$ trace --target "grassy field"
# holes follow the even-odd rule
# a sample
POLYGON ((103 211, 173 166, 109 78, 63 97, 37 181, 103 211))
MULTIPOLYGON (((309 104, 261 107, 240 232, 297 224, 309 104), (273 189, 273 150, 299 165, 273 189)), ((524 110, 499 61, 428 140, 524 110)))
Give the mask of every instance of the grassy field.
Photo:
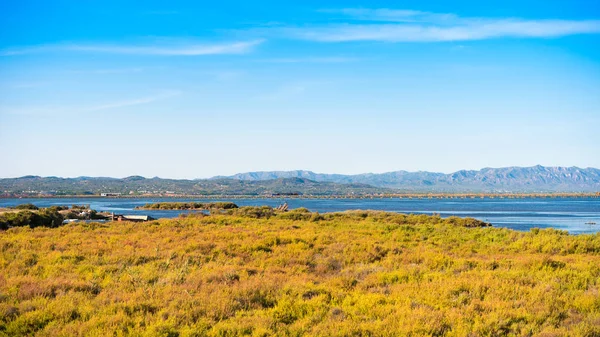
POLYGON ((319 215, 300 210, 279 215, 243 208, 230 215, 199 216, 142 223, 76 224, 53 228, 14 228, 0 232, 0 335, 17 336, 239 336, 301 336, 600 336, 600 234, 575 236, 556 230, 537 230, 522 232, 486 227, 476 221, 423 216, 407 216, 378 212, 354 212, 319 215))

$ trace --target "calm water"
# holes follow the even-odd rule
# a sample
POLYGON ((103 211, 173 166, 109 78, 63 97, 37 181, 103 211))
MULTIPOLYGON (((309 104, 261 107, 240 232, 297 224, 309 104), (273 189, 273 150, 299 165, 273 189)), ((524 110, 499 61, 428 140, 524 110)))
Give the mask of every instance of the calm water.
MULTIPOLYGON (((394 199, 290 199, 286 200, 291 208, 305 207, 312 211, 327 212, 361 209, 380 210, 404 213, 419 213, 427 214, 438 213, 444 217, 453 215, 465 217, 469 216, 491 223, 495 226, 527 231, 533 227, 546 228, 550 227, 565 230, 575 234, 600 232, 600 198, 511 199, 394 199), (588 225, 592 221, 598 225, 588 225)), ((241 206, 256 206, 261 205, 278 206, 285 199, 184 199, 162 198, 49 198, 45 199, 0 199, 0 207, 13 206, 24 203, 32 203, 41 207, 56 205, 89 204, 92 209, 123 214, 145 214, 158 218, 167 218, 176 217, 183 211, 156 211, 134 210, 135 207, 149 203, 163 201, 198 201, 202 202, 223 201, 232 201, 241 206)))

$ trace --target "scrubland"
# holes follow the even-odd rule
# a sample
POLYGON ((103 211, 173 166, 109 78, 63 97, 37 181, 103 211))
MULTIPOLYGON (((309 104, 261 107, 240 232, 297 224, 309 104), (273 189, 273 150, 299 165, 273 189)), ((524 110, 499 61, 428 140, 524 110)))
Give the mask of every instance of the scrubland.
POLYGON ((301 210, 278 214, 268 210, 240 208, 224 214, 199 215, 142 223, 72 224, 54 228, 15 227, 0 232, 0 335, 15 336, 302 336, 600 336, 600 234, 575 236, 556 230, 534 230, 525 232, 489 227, 475 220, 360 211, 320 215, 301 210))

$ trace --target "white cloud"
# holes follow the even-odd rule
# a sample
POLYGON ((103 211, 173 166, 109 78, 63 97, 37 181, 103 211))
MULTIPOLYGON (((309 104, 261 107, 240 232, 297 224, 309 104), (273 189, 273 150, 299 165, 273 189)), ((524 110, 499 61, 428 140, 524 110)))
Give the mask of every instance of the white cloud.
POLYGON ((325 10, 322 12, 331 13, 336 13, 352 17, 359 20, 378 21, 403 22, 446 22, 459 20, 458 15, 447 13, 436 13, 413 10, 397 10, 384 8, 378 9, 354 8, 344 8, 346 9, 329 10, 325 10))
POLYGON ((57 106, 53 105, 39 106, 9 107, 0 107, 0 114, 27 115, 47 116, 62 115, 68 115, 80 113, 93 112, 120 108, 146 104, 180 95, 181 91, 169 90, 152 95, 131 99, 106 102, 93 105, 78 106, 57 106))
POLYGON ((272 63, 342 63, 353 62, 359 60, 358 58, 346 57, 301 57, 297 58, 279 58, 259 60, 259 62, 272 63))
POLYGON ((333 80, 323 79, 317 79, 313 80, 301 80, 284 84, 274 89, 274 90, 258 96, 254 99, 261 101, 286 101, 296 99, 303 96, 318 93, 328 88, 333 88, 339 86, 341 82, 333 80))
POLYGON ((341 24, 295 27, 284 27, 276 30, 277 36, 323 42, 367 41, 400 42, 427 42, 479 40, 497 38, 552 38, 580 34, 595 34, 600 33, 600 20, 531 20, 515 18, 492 18, 460 17, 454 14, 444 13, 436 13, 407 10, 377 9, 342 9, 338 10, 326 10, 322 12, 340 14, 361 22, 351 21, 341 24))
POLYGON ((49 52, 82 52, 99 53, 118 54, 141 55, 176 56, 193 56, 206 55, 229 54, 241 54, 250 52, 256 46, 263 42, 263 40, 254 40, 250 41, 212 44, 202 44, 194 42, 161 43, 145 44, 72 44, 68 43, 60 44, 49 44, 5 49, 0 51, 0 55, 5 56, 49 52))
POLYGON ((81 111, 95 111, 111 109, 138 105, 145 104, 160 100, 169 98, 180 95, 182 93, 178 91, 167 91, 156 95, 127 100, 111 102, 81 109, 81 111))
POLYGON ((464 41, 506 37, 535 38, 548 38, 587 33, 600 33, 600 21, 587 21, 579 22, 555 20, 551 21, 523 21, 508 20, 448 27, 398 24, 370 25, 341 25, 313 28, 289 28, 285 31, 292 37, 309 40, 325 42, 364 41, 413 42, 464 41))
POLYGON ((83 74, 112 74, 135 73, 139 73, 143 71, 144 69, 140 67, 135 67, 137 68, 113 68, 95 69, 79 70, 75 70, 71 71, 72 73, 83 74))

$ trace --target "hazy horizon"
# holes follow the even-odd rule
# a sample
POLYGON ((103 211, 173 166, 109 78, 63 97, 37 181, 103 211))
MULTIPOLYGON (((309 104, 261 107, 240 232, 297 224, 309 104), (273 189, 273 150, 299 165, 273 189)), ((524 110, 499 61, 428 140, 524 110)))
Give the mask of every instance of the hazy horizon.
POLYGON ((532 166, 600 167, 598 132, 600 125, 600 47, 600 7, 588 1, 503 1, 501 7, 475 1, 347 1, 342 2, 304 1, 300 3, 228 1, 208 5, 191 1, 127 3, 119 1, 90 2, 26 1, 0 3, 0 146, 4 157, 0 177, 43 176, 160 177, 194 179, 256 171, 289 171, 301 168, 315 172, 349 174, 393 172, 399 170, 449 173, 464 169, 477 170, 485 167, 532 166))

